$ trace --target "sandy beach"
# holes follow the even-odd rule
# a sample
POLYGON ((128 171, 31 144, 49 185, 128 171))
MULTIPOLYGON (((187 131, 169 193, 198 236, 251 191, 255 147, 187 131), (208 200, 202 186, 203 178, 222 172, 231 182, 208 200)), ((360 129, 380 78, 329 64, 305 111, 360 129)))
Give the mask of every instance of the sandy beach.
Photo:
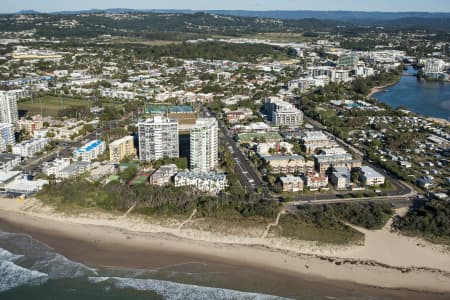
POLYGON ((446 120, 442 118, 433 118, 431 117, 426 119, 429 120, 429 121, 437 123, 441 125, 450 127, 450 121, 446 120))
MULTIPOLYGON (((450 255, 447 248, 429 243, 419 239, 406 237, 390 232, 389 222, 382 230, 372 231, 356 228, 365 234, 364 245, 343 247, 317 244, 311 242, 287 240, 271 236, 265 238, 247 235, 228 235, 201 231, 190 225, 196 222, 195 217, 181 225, 173 220, 167 224, 162 225, 132 214, 124 216, 98 212, 69 216, 58 213, 34 199, 28 199, 23 202, 12 199, 0 199, 0 230, 26 233, 48 244, 71 259, 95 266, 110 266, 130 268, 152 268, 198 261, 207 261, 221 268, 239 268, 245 266, 255 271, 254 286, 261 286, 260 281, 269 281, 266 287, 275 288, 274 282, 281 282, 275 287, 290 292, 285 296, 291 296, 298 287, 298 278, 319 283, 326 280, 329 285, 341 286, 362 285, 357 288, 379 287, 378 293, 397 299, 446 299, 450 294, 450 255), (424 290, 437 294, 423 294, 424 290)), ((238 288, 239 279, 243 272, 237 272, 235 282, 228 288, 238 288)))

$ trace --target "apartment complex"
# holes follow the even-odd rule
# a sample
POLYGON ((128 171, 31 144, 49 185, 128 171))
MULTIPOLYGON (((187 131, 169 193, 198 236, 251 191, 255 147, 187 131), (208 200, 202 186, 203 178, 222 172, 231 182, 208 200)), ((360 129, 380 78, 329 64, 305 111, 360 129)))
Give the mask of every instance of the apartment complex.
POLYGON ((21 157, 18 155, 16 155, 8 153, 0 153, 0 172, 5 172, 13 170, 16 167, 21 163, 21 157))
POLYGON ((298 109, 293 105, 276 97, 272 97, 265 101, 265 110, 267 114, 269 119, 274 125, 279 126, 296 127, 300 126, 303 122, 303 112, 298 109))
POLYGON ((89 142, 83 146, 77 149, 73 152, 73 159, 76 161, 80 161, 89 162, 95 159, 101 154, 105 151, 106 147, 104 142, 99 140, 94 140, 90 142, 89 142))
POLYGON ((280 178, 281 183, 283 192, 294 192, 303 191, 304 182, 303 181, 301 177, 298 177, 290 175, 289 176, 283 177, 280 178))
POLYGON ((138 123, 139 153, 139 158, 141 162, 151 161, 161 159, 166 157, 171 158, 179 157, 178 121, 162 116, 157 116, 138 123))
POLYGON ((164 186, 170 183, 172 177, 176 175, 178 171, 177 165, 173 164, 167 164, 169 165, 164 165, 162 166, 152 174, 149 178, 149 184, 153 185, 164 186))
POLYGON ((17 130, 23 130, 27 133, 32 134, 34 134, 35 131, 38 131, 42 129, 43 127, 43 121, 41 120, 28 120, 23 118, 19 120, 18 120, 16 124, 17 130))
POLYGON ((49 162, 45 162, 42 167, 42 172, 47 176, 55 176, 55 178, 59 178, 62 177, 61 174, 62 170, 70 166, 71 162, 70 158, 64 158, 58 159, 58 158, 54 160, 49 162))
POLYGON ((175 186, 178 187, 185 186, 189 186, 203 192, 219 193, 221 191, 226 189, 227 185, 227 179, 225 174, 206 173, 200 172, 179 172, 175 177, 175 186))
POLYGON ((12 124, 8 123, 0 123, 0 152, 6 152, 8 144, 9 145, 14 145, 15 143, 14 127, 12 124))
POLYGON ((385 180, 385 176, 382 175, 373 169, 367 166, 362 166, 361 169, 362 177, 362 181, 365 185, 370 186, 378 186, 384 184, 385 180))
POLYGON ((274 155, 272 156, 264 156, 263 158, 270 168, 273 173, 283 174, 304 173, 308 171, 308 169, 314 169, 314 164, 312 161, 306 162, 303 156, 297 155, 274 155))
POLYGON ((126 136, 117 140, 116 140, 109 144, 109 147, 110 161, 115 163, 119 163, 121 161, 126 157, 128 157, 136 155, 136 150, 134 146, 134 137, 132 136, 126 136))
POLYGON ((12 153, 24 157, 28 158, 32 157, 38 153, 44 151, 45 147, 48 143, 48 139, 44 138, 32 138, 34 139, 27 140, 19 144, 14 145, 12 148, 12 153))
POLYGON ((3 123, 15 123, 18 119, 17 96, 13 91, 0 91, 0 122, 3 123))
POLYGON ((190 167, 191 171, 200 172, 208 172, 214 170, 218 165, 218 124, 216 118, 201 118, 196 121, 195 127, 191 129, 190 136, 190 167))
POLYGON ((432 59, 426 59, 424 62, 424 73, 427 74, 436 73, 440 73, 444 71, 446 66, 445 61, 440 59, 430 58, 432 59))
POLYGON ((329 138, 324 132, 320 131, 305 131, 301 139, 302 142, 304 147, 305 152, 309 154, 313 153, 317 150, 320 149, 331 148, 335 146, 336 144, 332 141, 329 138))

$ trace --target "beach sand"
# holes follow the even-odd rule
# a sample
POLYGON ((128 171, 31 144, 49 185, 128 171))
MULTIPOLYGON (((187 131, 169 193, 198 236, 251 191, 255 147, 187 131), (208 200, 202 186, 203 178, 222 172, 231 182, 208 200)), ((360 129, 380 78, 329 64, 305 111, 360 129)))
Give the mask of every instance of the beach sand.
POLYGON ((372 231, 360 229, 366 236, 364 245, 343 247, 316 244, 309 242, 285 240, 273 237, 263 238, 243 236, 228 236, 215 233, 199 232, 186 226, 179 230, 174 221, 172 226, 162 226, 132 215, 121 217, 113 214, 93 212, 82 216, 66 216, 55 212, 50 208, 43 206, 38 200, 30 199, 20 202, 14 199, 0 199, 0 230, 26 233, 48 244, 71 259, 94 266, 109 266, 129 268, 158 268, 195 262, 207 262, 211 267, 230 271, 232 282, 224 283, 222 287, 236 289, 250 289, 287 296, 295 297, 305 281, 312 285, 326 282, 326 286, 331 289, 341 287, 363 291, 370 286, 390 289, 377 289, 377 293, 392 299, 448 299, 450 292, 450 255, 444 247, 430 244, 420 239, 404 237, 390 232, 388 223, 382 230, 372 231), (425 294, 418 291, 430 291, 440 294, 425 294), (252 279, 247 278, 250 273, 252 279))
POLYGON ((437 123, 441 125, 450 127, 450 121, 446 120, 442 118, 437 118, 429 117, 431 118, 427 118, 427 120, 433 122, 437 123))

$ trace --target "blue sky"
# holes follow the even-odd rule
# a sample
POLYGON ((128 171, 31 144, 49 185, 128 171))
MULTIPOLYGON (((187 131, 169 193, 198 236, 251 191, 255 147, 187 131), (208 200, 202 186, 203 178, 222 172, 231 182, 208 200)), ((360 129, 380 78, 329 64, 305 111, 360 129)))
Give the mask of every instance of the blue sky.
POLYGON ((32 9, 45 12, 51 11, 70 10, 76 10, 96 8, 125 8, 148 9, 190 9, 201 10, 224 9, 261 10, 349 10, 372 11, 418 11, 441 12, 450 12, 450 0, 229 0, 225 1, 221 0, 74 0, 70 1, 66 0, 0 0, 1 4, 0 8, 0 12, 4 13, 32 9))

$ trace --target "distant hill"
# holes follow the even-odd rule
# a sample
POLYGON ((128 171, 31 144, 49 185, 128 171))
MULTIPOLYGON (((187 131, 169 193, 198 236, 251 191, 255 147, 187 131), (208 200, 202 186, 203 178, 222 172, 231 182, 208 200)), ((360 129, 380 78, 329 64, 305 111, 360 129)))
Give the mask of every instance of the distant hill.
MULTIPOLYGON (((52 12, 52 14, 79 14, 110 13, 114 14, 127 13, 150 12, 159 13, 196 13, 201 12, 225 15, 245 17, 271 18, 275 19, 294 20, 308 19, 333 20, 349 22, 353 21, 362 22, 387 21, 406 18, 412 18, 443 19, 450 18, 450 12, 435 13, 425 12, 375 12, 353 11, 317 11, 309 10, 287 11, 283 10, 263 11, 237 10, 193 10, 183 9, 179 10, 165 9, 140 9, 118 8, 112 8, 108 9, 96 9, 72 11, 62 11, 52 12)), ((18 11, 17 14, 38 14, 38 11, 30 10, 18 11)))

